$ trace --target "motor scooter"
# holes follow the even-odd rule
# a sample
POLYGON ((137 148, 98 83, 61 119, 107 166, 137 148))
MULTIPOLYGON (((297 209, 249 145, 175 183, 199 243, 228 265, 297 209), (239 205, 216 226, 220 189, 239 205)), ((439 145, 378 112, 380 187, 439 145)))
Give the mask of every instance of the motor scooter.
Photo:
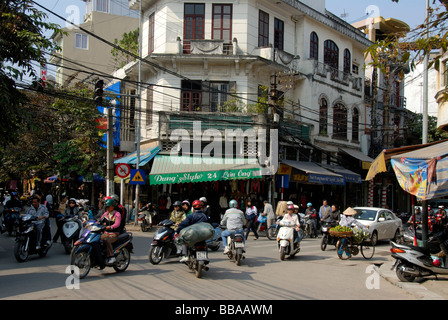
POLYGON ((175 257, 179 257, 182 253, 177 253, 177 247, 174 240, 174 236, 175 230, 170 227, 174 225, 174 223, 171 219, 165 219, 159 223, 159 226, 162 226, 155 234, 148 254, 149 260, 151 264, 156 265, 160 263, 164 259, 175 257))
POLYGON ((113 267, 116 272, 124 272, 129 266, 131 257, 131 253, 133 253, 132 234, 125 232, 119 235, 117 241, 113 245, 113 253, 115 258, 115 262, 109 264, 105 262, 106 254, 105 246, 101 246, 101 236, 105 230, 106 227, 98 223, 94 223, 87 226, 88 232, 86 236, 81 238, 75 242, 76 249, 71 258, 71 264, 79 268, 79 278, 82 279, 87 276, 92 267, 97 267, 102 270, 105 267, 113 267))
POLYGON ((329 229, 338 225, 338 221, 334 221, 324 220, 322 226, 321 230, 323 237, 322 235, 321 244, 321 251, 325 251, 328 244, 332 245, 336 245, 339 238, 333 236, 329 234, 329 229))
POLYGON ((3 220, 3 230, 7 231, 8 232, 8 236, 12 236, 14 232, 15 234, 17 234, 17 230, 19 226, 21 208, 17 207, 13 208, 9 208, 5 209, 3 215, 4 215, 3 220))
POLYGON ((208 265, 210 261, 209 261, 206 241, 201 241, 187 247, 187 252, 188 260, 184 263, 188 266, 190 270, 194 271, 197 278, 202 278, 202 271, 208 271, 209 269, 208 265))
POLYGON ((21 218, 14 247, 14 256, 18 262, 23 262, 27 260, 29 256, 33 254, 37 254, 41 257, 45 257, 51 247, 51 236, 48 225, 47 226, 46 222, 42 230, 41 240, 39 248, 37 248, 37 232, 36 228, 37 218, 29 214, 27 214, 21 218))
POLYGON ((280 260, 284 261, 286 256, 293 257, 300 251, 299 239, 298 235, 294 240, 294 229, 296 226, 290 221, 279 221, 280 228, 277 237, 277 243, 280 254, 280 260))
POLYGON ((138 215, 138 220, 140 223, 140 225, 142 232, 146 232, 152 228, 152 219, 156 214, 156 212, 154 206, 150 203, 148 203, 145 207, 141 208, 138 215))
POLYGON ((234 259, 235 262, 238 267, 241 263, 241 261, 245 259, 244 252, 245 252, 244 247, 244 232, 237 232, 233 234, 232 234, 227 237, 227 240, 228 252, 226 253, 229 259, 234 259))
POLYGON ((62 217, 62 229, 61 238, 66 254, 70 254, 74 246, 74 244, 81 236, 83 232, 83 225, 79 217, 76 216, 72 217, 62 217))
POLYGON ((430 238, 425 248, 406 244, 398 244, 392 241, 391 242, 391 255, 396 260, 391 270, 395 269, 397 277, 403 282, 413 282, 416 278, 430 276, 439 274, 444 275, 448 275, 448 266, 446 260, 446 256, 448 253, 448 231, 445 230, 436 234, 430 238))

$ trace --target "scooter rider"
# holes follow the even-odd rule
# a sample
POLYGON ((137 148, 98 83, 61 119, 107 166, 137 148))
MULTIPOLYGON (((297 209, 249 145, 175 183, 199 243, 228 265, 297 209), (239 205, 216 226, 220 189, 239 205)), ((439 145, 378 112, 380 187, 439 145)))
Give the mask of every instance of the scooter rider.
POLYGON ((74 198, 70 198, 69 202, 68 200, 68 205, 63 214, 58 214, 56 218, 57 231, 54 237, 53 238, 53 242, 56 243, 58 239, 61 234, 61 232, 63 224, 63 219, 66 218, 76 216, 79 214, 79 209, 76 205, 76 201, 74 198))
POLYGON ((116 201, 112 199, 108 199, 105 203, 105 207, 106 211, 101 218, 99 222, 106 226, 106 230, 102 236, 101 235, 101 240, 103 240, 106 246, 106 251, 107 263, 111 264, 115 262, 115 258, 113 254, 113 249, 112 244, 118 240, 118 236, 121 222, 121 214, 115 210, 116 201))
MULTIPOLYGON (((294 243, 298 236, 298 232, 300 229, 300 223, 298 215, 294 213, 294 205, 288 205, 287 210, 287 214, 284 215, 283 219, 279 222, 276 223, 278 224, 282 222, 292 222, 293 227, 294 225, 296 226, 294 229, 294 243)), ((301 239, 298 239, 298 245, 300 245, 300 243, 301 239)))
MULTIPOLYGON (((239 233, 244 234, 243 227, 246 223, 245 215, 241 210, 237 209, 237 201, 232 199, 229 203, 229 209, 225 213, 223 218, 220 224, 228 228, 221 233, 224 249, 224 254, 226 254, 229 250, 227 241, 227 237, 233 234, 239 233)), ((245 237, 243 237, 243 243, 245 243, 245 237)))
MULTIPOLYGON (((179 237, 179 234, 181 230, 189 226, 197 223, 206 222, 210 222, 208 217, 203 211, 203 206, 200 200, 195 200, 192 205, 194 212, 182 221, 179 225, 174 235, 174 239, 175 238, 179 237)), ((187 250, 187 246, 183 243, 182 250, 183 256, 180 261, 180 262, 184 262, 188 261, 187 250)))
POLYGON ((45 219, 49 217, 49 214, 47 209, 45 205, 41 204, 40 203, 40 199, 37 197, 33 197, 32 200, 32 204, 28 210, 27 213, 35 217, 37 217, 36 228, 37 233, 36 238, 36 249, 39 250, 42 237, 42 231, 45 225, 45 219))

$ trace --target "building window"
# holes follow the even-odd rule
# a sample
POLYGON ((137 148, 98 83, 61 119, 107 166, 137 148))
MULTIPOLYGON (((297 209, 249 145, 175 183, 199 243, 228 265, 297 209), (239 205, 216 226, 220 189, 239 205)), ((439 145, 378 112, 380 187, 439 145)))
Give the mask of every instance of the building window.
POLYGON ((340 139, 347 139, 347 108, 341 103, 336 103, 333 109, 333 138, 340 139))
POLYGON ((153 92, 154 87, 153 85, 149 85, 147 89, 147 94, 146 101, 147 99, 146 112, 146 125, 148 126, 152 124, 153 122, 153 110, 154 94, 154 90, 153 92))
POLYGON ((201 111, 202 103, 202 85, 200 81, 194 81, 184 80, 182 81, 181 104, 181 111, 201 111))
POLYGON ((148 54, 151 54, 154 50, 154 30, 155 32, 154 25, 155 13, 153 13, 149 16, 148 23, 149 21, 148 39, 148 54))
POLYGON ((321 98, 319 102, 319 134, 323 135, 327 135, 328 133, 328 107, 328 103, 326 99, 325 98, 321 98))
POLYGON ((284 23, 283 21, 276 18, 274 20, 274 48, 281 50, 284 50, 284 23))
POLYGON ((75 33, 75 48, 88 50, 88 35, 85 34, 75 33))
POLYGON ((189 40, 200 39, 204 39, 204 34, 205 12, 205 4, 185 4, 184 7, 184 53, 190 53, 191 48, 189 40))
POLYGON ((338 69, 339 65, 339 50, 336 44, 331 40, 326 40, 324 43, 324 63, 334 68, 334 69, 338 69))
POLYGON ((352 122, 352 141, 359 141, 359 112, 357 108, 355 108, 353 109, 352 122))
POLYGON ((312 32, 310 36, 310 59, 318 60, 318 58, 319 40, 317 35, 316 32, 312 32))
POLYGON ((96 0, 96 11, 98 11, 108 13, 109 11, 109 0, 96 0))
POLYGON ((347 49, 345 49, 344 52, 344 60, 343 71, 346 73, 350 73, 351 71, 351 54, 349 50, 347 49))
POLYGON ((233 112, 236 110, 227 110, 227 108, 231 108, 232 107, 223 105, 227 102, 228 98, 228 93, 230 90, 230 84, 228 83, 219 83, 213 82, 211 83, 210 84, 210 111, 213 112, 218 112, 216 111, 225 112, 233 112))
POLYGON ((269 44, 269 15, 266 13, 260 10, 259 13, 259 20, 258 41, 258 47, 267 47, 269 44))
POLYGON ((232 4, 213 4, 213 10, 212 33, 212 39, 223 40, 230 42, 232 39, 232 4))

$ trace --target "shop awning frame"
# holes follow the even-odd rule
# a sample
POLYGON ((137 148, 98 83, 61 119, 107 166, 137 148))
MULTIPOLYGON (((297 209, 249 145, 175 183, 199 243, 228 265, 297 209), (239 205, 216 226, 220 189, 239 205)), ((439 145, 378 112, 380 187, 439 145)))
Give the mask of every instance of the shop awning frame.
POLYGON ((347 169, 340 166, 334 165, 321 164, 319 165, 327 169, 343 176, 346 183, 362 183, 362 179, 360 175, 352 171, 347 169))

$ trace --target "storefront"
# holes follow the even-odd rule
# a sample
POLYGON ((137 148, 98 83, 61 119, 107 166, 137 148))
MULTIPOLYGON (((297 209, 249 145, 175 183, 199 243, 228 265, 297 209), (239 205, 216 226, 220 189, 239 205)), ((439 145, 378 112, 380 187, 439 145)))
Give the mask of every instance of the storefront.
POLYGON ((237 200, 240 209, 244 210, 248 200, 255 200, 257 206, 261 208, 263 200, 267 198, 270 189, 266 187, 266 180, 256 159, 236 158, 218 158, 194 156, 173 156, 168 153, 159 153, 154 159, 149 176, 149 183, 153 201, 157 198, 157 204, 161 213, 168 214, 172 203, 178 200, 186 200, 190 202, 205 196, 212 209, 212 220, 219 220, 219 214, 228 208, 228 202, 232 199, 237 200))

